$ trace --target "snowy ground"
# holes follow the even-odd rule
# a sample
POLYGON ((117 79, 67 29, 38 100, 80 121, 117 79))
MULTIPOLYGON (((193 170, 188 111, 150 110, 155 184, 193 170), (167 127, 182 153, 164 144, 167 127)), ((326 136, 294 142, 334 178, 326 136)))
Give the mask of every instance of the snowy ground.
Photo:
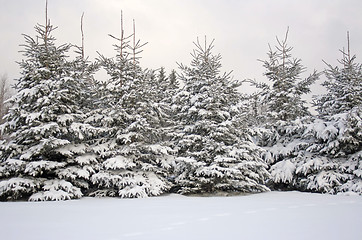
POLYGON ((229 197, 188 197, 177 195, 173 195, 144 199, 86 198, 79 200, 60 202, 0 202, 0 238, 8 240, 16 239, 37 240, 71 240, 75 239, 94 240, 139 239, 155 239, 159 240, 168 239, 198 240, 205 239, 262 239, 295 240, 299 239, 358 240, 362 239, 362 196, 339 196, 292 192, 270 192, 259 194, 229 197))

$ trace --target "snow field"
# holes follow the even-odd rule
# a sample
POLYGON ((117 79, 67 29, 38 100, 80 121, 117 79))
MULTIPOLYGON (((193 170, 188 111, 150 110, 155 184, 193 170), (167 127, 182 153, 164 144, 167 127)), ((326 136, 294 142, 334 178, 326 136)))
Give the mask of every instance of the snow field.
POLYGON ((329 195, 295 192, 270 192, 258 194, 228 197, 187 197, 179 195, 171 195, 141 199, 95 198, 85 198, 78 200, 55 202, 0 202, 0 234, 2 239, 53 240, 71 240, 80 239, 95 240, 142 239, 208 239, 282 239, 317 239, 321 240, 346 239, 362 239, 362 196, 329 195))

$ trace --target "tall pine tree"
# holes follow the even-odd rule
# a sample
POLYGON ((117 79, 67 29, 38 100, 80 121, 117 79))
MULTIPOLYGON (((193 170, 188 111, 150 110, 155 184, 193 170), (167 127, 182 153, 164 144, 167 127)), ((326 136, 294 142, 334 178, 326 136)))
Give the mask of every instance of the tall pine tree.
POLYGON ((348 48, 347 52, 341 51, 343 55, 342 59, 338 60, 341 66, 333 66, 325 62, 328 68, 324 71, 326 78, 328 79, 321 84, 327 89, 327 93, 315 98, 315 105, 320 115, 329 116, 336 114, 348 112, 354 108, 362 106, 362 64, 356 62, 356 55, 351 56, 349 42, 349 37, 348 39, 348 48))
POLYGON ((281 120, 283 121, 294 120, 299 117, 303 117, 310 114, 306 105, 306 101, 302 99, 302 95, 310 92, 310 85, 314 83, 319 78, 319 74, 315 71, 305 79, 302 79, 301 74, 305 71, 305 67, 301 63, 301 59, 293 58, 291 52, 293 48, 287 45, 287 41, 289 28, 283 41, 277 39, 277 45, 274 50, 270 47, 268 54, 268 60, 261 61, 266 70, 265 75, 272 84, 271 86, 266 84, 258 85, 263 89, 261 92, 262 100, 261 104, 266 106, 265 108, 268 121, 276 121, 281 120))
POLYGON ((310 85, 314 83, 319 77, 319 73, 315 71, 304 80, 301 76, 305 71, 305 67, 301 64, 301 59, 293 58, 291 52, 294 49, 287 44, 289 28, 283 40, 277 39, 277 45, 274 50, 270 47, 268 54, 268 60, 261 61, 266 69, 265 75, 271 84, 251 82, 258 88, 258 92, 251 97, 251 115, 254 122, 250 124, 254 136, 259 146, 261 146, 265 149, 264 158, 270 167, 269 169, 275 184, 270 186, 273 188, 289 188, 288 184, 284 185, 286 183, 290 183, 293 176, 290 172, 289 167, 295 165, 283 162, 288 159, 302 158, 298 152, 306 144, 298 139, 306 127, 305 125, 311 122, 310 113, 306 104, 306 101, 302 99, 302 95, 310 92, 310 85), (282 186, 278 185, 282 179, 282 186))
POLYGON ((361 151, 361 104, 358 100, 361 90, 360 86, 361 76, 360 64, 354 63, 355 56, 351 59, 348 46, 348 53, 343 52, 343 59, 338 61, 344 66, 340 69, 327 64, 329 68, 326 72, 327 80, 324 84, 327 88, 328 93, 316 97, 316 106, 320 115, 302 120, 298 119, 290 122, 284 126, 279 126, 277 141, 273 144, 266 147, 267 153, 264 158, 272 164, 270 170, 275 187, 328 193, 351 192, 362 193, 361 170, 362 166, 361 151))
MULTIPOLYGON (((100 57, 100 64, 107 71, 109 78, 101 88, 100 106, 89 120, 104 129, 95 143, 94 150, 99 157, 100 165, 100 170, 91 177, 95 188, 91 195, 100 196, 118 196, 126 198, 145 197, 163 194, 170 186, 166 178, 167 170, 170 166, 169 162, 172 158, 170 148, 162 146, 162 130, 159 125, 161 120, 154 98, 154 85, 155 77, 153 71, 142 70, 136 55, 142 45, 134 40, 132 45, 129 37, 124 37, 122 32, 121 37, 115 46, 117 54, 115 58, 100 57)), ((134 34, 130 36, 135 38, 134 34)))
POLYGON ((9 140, 2 148, 0 171, 0 199, 5 200, 17 199, 42 200, 61 200, 82 197, 82 191, 88 188, 87 180, 94 169, 89 168, 86 163, 92 160, 84 156, 87 151, 83 141, 89 131, 88 126, 82 123, 84 115, 81 108, 83 84, 83 80, 74 70, 74 62, 68 60, 67 54, 71 48, 71 44, 56 45, 52 33, 55 29, 47 19, 45 26, 37 25, 35 29, 37 34, 35 38, 25 35, 25 43, 23 53, 24 59, 20 62, 21 76, 16 85, 17 94, 10 101, 11 107, 6 117, 6 121, 2 126, 2 130, 9 135, 9 140))
POLYGON ((213 42, 207 46, 205 38, 205 46, 201 46, 199 40, 195 44, 195 49, 192 54, 193 58, 190 66, 180 65, 181 73, 180 77, 185 85, 174 98, 173 106, 178 124, 175 131, 175 146, 178 152, 175 181, 180 193, 204 193, 227 192, 259 192, 268 190, 264 183, 268 176, 265 166, 260 157, 261 149, 255 145, 240 121, 240 112, 238 106, 241 97, 237 91, 239 83, 231 79, 228 74, 220 74, 221 63, 220 65, 221 55, 212 55, 213 42))

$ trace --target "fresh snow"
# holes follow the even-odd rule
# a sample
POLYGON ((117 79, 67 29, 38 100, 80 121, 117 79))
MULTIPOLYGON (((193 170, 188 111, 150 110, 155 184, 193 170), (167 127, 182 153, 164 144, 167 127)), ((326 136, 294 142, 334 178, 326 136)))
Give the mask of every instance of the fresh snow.
POLYGON ((218 239, 287 240, 309 239, 328 240, 339 239, 357 240, 362 239, 362 197, 354 195, 335 195, 294 192, 269 192, 257 194, 227 197, 187 197, 173 194, 164 196, 141 199, 98 198, 85 198, 77 200, 54 202, 0 202, 0 233, 1 239, 54 240, 68 240, 83 239, 87 240, 150 239, 191 240, 189 239, 206 240, 218 239))

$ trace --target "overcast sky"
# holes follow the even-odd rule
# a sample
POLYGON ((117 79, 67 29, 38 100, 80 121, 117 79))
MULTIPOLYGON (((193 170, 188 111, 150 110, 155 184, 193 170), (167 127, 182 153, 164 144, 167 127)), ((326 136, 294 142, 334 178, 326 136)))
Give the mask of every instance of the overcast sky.
MULTIPOLYGON (((198 37, 202 38, 206 35, 209 40, 215 39, 215 52, 222 55, 223 71, 233 71, 234 78, 239 79, 252 78, 260 81, 264 79, 262 63, 256 59, 267 59, 268 43, 274 46, 276 36, 283 37, 289 25, 289 44, 294 47, 293 56, 301 59, 310 73, 314 68, 320 71, 324 69, 323 59, 335 66, 341 55, 338 51, 347 45, 346 32, 350 32, 351 52, 357 55, 359 63, 362 56, 362 0, 357 0, 48 0, 48 14, 53 25, 59 27, 54 34, 58 40, 58 44, 65 43, 81 44, 80 25, 80 16, 85 13, 84 22, 86 54, 93 60, 96 56, 98 51, 109 57, 114 55, 112 44, 115 42, 107 34, 120 35, 120 11, 123 10, 125 31, 132 34, 132 19, 136 20, 136 35, 144 42, 148 42, 142 54, 142 66, 155 69, 164 66, 168 72, 177 66, 176 62, 187 64, 191 61, 190 53, 193 48, 193 42, 198 37)), ((21 33, 35 36, 34 25, 38 23, 45 24, 45 0, 0 0, 0 30, 1 34, 0 57, 0 74, 6 73, 10 79, 17 78, 19 74, 19 68, 15 62, 22 59, 19 45, 25 42, 21 33)))

